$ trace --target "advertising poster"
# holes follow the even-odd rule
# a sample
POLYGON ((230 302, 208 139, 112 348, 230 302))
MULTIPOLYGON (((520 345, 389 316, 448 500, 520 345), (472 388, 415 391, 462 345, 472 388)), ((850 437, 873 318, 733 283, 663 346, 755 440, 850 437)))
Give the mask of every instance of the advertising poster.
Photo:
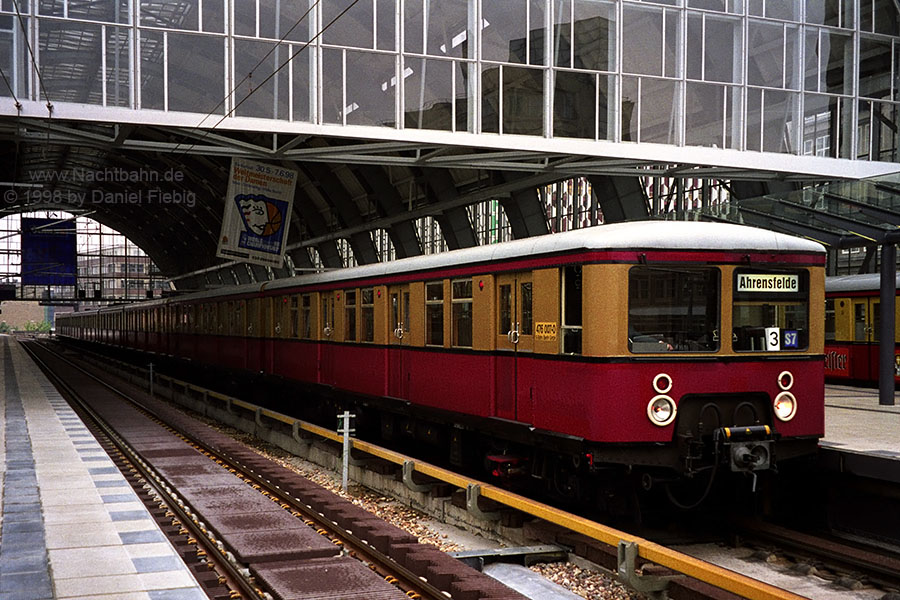
POLYGON ((291 169, 233 157, 227 190, 222 227, 217 250, 217 257, 274 267, 281 267, 287 242, 293 199, 298 173, 291 169))

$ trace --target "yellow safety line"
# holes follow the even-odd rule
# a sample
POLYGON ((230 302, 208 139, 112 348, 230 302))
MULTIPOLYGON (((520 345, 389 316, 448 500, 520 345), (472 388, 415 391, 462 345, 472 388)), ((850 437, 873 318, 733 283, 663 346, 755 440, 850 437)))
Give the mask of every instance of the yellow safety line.
MULTIPOLYGON (((637 543, 640 557, 751 600, 803 600, 804 597, 670 549, 650 541, 560 510, 492 485, 467 478, 445 469, 428 464, 420 464, 410 457, 397 452, 382 448, 361 440, 350 438, 353 448, 390 462, 400 465, 407 461, 412 461, 414 470, 424 475, 464 489, 470 484, 480 485, 481 495, 509 507, 563 527, 615 547, 621 541, 637 543)), ((344 437, 331 430, 263 408, 260 413, 289 425, 298 424, 298 428, 336 442, 342 442, 344 437)), ((231 397, 232 404, 255 412, 259 406, 231 397)), ((227 396, 207 391, 209 396, 227 400, 227 396)))

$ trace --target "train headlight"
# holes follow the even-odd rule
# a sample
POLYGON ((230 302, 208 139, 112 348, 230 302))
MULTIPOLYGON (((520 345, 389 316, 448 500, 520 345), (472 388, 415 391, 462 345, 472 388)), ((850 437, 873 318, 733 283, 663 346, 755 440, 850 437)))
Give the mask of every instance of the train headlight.
POLYGON ((665 426, 671 423, 675 418, 677 409, 674 401, 668 396, 661 394, 653 398, 647 406, 647 413, 648 417, 653 424, 659 426, 665 426))
POLYGON ((795 416, 797 408, 797 402, 792 392, 784 391, 777 395, 773 403, 773 407, 775 415, 779 420, 786 422, 790 420, 795 416))

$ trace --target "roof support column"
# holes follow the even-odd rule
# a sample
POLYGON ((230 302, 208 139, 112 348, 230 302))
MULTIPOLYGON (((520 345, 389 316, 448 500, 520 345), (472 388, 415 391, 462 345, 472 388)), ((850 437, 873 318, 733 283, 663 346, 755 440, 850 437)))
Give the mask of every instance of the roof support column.
POLYGON ((880 281, 880 316, 879 339, 879 405, 895 405, 895 313, 896 291, 896 245, 892 242, 887 242, 882 247, 880 281))

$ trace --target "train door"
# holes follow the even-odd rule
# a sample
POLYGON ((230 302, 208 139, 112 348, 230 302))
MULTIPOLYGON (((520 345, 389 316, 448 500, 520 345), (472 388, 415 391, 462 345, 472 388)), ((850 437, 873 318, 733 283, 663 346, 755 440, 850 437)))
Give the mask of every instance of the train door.
POLYGON ((850 366, 850 375, 852 379, 871 380, 878 380, 878 331, 880 323, 880 301, 876 298, 851 298, 851 304, 853 319, 853 332, 850 366))
POLYGON ((388 396, 404 399, 408 398, 408 365, 404 365, 405 349, 410 343, 410 294, 408 285, 390 287, 388 292, 389 306, 389 324, 391 328, 389 335, 388 364, 388 396))
POLYGON ((322 332, 322 343, 318 344, 319 352, 318 362, 319 368, 318 381, 326 385, 332 385, 336 382, 334 377, 336 345, 328 343, 335 340, 335 304, 334 292, 323 292, 320 296, 322 332))
POLYGON ((497 308, 496 347, 500 351, 496 361, 495 391, 497 416, 524 422, 531 422, 533 418, 532 397, 530 379, 531 375, 524 360, 533 350, 533 288, 531 272, 497 276, 497 308))

